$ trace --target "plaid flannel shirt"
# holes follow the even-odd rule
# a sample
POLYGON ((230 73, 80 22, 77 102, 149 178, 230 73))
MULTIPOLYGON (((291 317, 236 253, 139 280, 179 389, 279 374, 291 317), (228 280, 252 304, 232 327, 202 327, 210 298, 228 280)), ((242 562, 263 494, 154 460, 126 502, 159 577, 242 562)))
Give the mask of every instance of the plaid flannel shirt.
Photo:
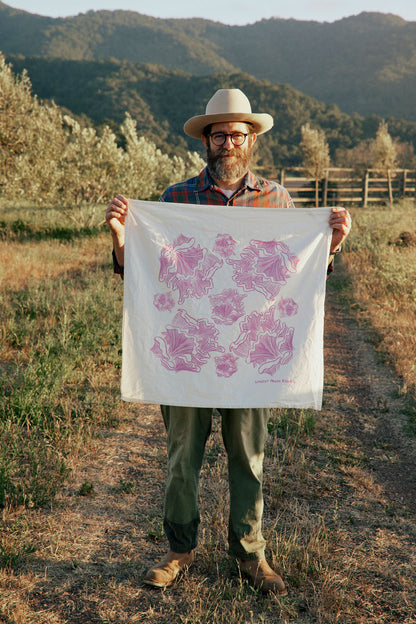
POLYGON ((250 171, 246 175, 242 185, 230 198, 226 197, 212 179, 206 167, 198 176, 177 184, 172 185, 165 190, 160 199, 165 202, 186 203, 209 205, 221 205, 284 208, 294 208, 294 204, 287 190, 276 182, 266 180, 255 176, 250 171))

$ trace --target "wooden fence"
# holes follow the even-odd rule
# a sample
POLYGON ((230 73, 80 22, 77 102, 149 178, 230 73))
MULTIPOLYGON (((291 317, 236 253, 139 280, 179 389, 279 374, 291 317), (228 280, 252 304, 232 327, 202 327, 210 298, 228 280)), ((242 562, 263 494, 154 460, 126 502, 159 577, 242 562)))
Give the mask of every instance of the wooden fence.
POLYGON ((395 201, 406 198, 416 201, 416 170, 402 169, 391 169, 387 171, 376 169, 367 169, 361 176, 352 168, 327 168, 324 178, 317 180, 306 176, 306 169, 301 167, 282 168, 280 175, 280 182, 290 193, 297 205, 302 204, 306 206, 349 205, 359 205, 364 207, 370 204, 380 203, 391 204, 395 201))

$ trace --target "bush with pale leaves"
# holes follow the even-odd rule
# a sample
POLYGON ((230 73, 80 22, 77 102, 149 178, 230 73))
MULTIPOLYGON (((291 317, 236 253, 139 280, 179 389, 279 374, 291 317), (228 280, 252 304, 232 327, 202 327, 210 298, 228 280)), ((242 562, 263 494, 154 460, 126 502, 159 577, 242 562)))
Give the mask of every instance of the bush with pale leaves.
POLYGON ((147 139, 138 136, 134 120, 127 114, 120 130, 125 140, 125 149, 118 146, 115 134, 106 126, 98 132, 94 127, 82 127, 77 121, 66 115, 54 104, 40 102, 31 92, 31 84, 26 72, 19 77, 14 75, 11 67, 0 52, 0 194, 9 200, 24 199, 32 201, 41 206, 58 206, 75 209, 74 216, 84 224, 92 219, 95 204, 107 202, 115 193, 120 192, 129 197, 143 199, 156 199, 167 185, 197 174, 204 167, 204 162, 197 153, 188 153, 186 158, 167 156, 147 139))

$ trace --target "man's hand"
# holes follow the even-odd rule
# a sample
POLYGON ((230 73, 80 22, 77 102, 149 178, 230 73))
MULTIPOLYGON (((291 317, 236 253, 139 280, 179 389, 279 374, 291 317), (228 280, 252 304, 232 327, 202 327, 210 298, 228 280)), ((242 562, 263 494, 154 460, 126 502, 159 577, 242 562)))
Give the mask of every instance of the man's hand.
POLYGON ((124 232, 125 219, 127 214, 128 208, 128 201, 123 195, 118 195, 113 198, 108 206, 106 211, 105 218, 112 232, 119 233, 124 232))
POLYGON ((337 248, 341 245, 348 235, 351 228, 351 217, 348 211, 341 207, 333 207, 329 219, 329 224, 333 231, 330 249, 331 254, 335 252, 337 248))
POLYGON ((119 266, 124 266, 124 247, 125 225, 125 220, 128 210, 128 201, 123 195, 118 195, 112 199, 106 210, 105 219, 110 229, 113 241, 114 249, 119 266))

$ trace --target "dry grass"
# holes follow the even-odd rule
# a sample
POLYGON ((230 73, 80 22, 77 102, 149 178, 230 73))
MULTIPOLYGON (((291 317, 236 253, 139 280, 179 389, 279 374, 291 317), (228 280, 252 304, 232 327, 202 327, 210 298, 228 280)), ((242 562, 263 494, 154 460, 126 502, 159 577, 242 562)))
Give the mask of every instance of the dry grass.
POLYGON ((343 259, 351 278, 352 297, 358 317, 374 330, 378 338, 378 349, 403 379, 404 389, 416 392, 416 247, 415 206, 411 201, 394 206, 353 210, 353 230, 347 243, 348 252, 343 259), (407 244, 399 237, 404 232, 409 232, 411 236, 407 244))
POLYGON ((101 262, 105 252, 108 248, 108 236, 102 235, 99 240, 95 239, 92 246, 91 240, 79 240, 74 244, 66 244, 60 241, 49 241, 37 242, 29 241, 24 244, 15 241, 11 241, 0 247, 0 263, 2 270, 0 277, 0 288, 17 290, 37 281, 49 278, 55 278, 60 274, 66 274, 83 270, 86 265, 95 265, 99 258, 101 262), (9 259, 13 258, 12 264, 9 259))

